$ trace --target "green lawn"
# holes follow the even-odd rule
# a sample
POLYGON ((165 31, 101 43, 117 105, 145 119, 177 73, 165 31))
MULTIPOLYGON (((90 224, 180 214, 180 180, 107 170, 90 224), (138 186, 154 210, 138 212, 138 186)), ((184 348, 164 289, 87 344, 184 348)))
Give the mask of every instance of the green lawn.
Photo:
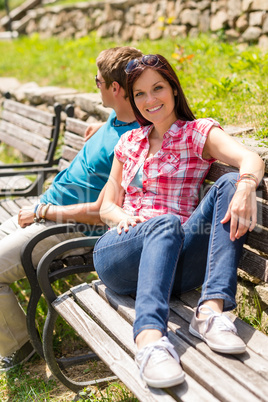
MULTIPOLYGON (((152 42, 147 40, 132 44, 146 53, 161 53, 169 59, 177 70, 182 86, 197 117, 212 117, 218 120, 223 124, 248 125, 255 127, 260 138, 266 138, 268 131, 267 111, 268 67, 268 55, 264 53, 258 48, 253 46, 241 49, 238 45, 225 43, 219 39, 213 39, 207 35, 201 35, 197 38, 180 39, 176 41, 167 39, 152 42)), ((53 85, 63 87, 71 87, 83 92, 96 91, 94 80, 96 72, 95 59, 99 52, 105 48, 119 45, 114 41, 98 38, 95 33, 78 40, 62 40, 55 37, 41 41, 38 35, 20 38, 10 42, 0 42, 0 52, 6 56, 0 59, 0 76, 15 77, 22 82, 36 81, 40 86, 53 85)))

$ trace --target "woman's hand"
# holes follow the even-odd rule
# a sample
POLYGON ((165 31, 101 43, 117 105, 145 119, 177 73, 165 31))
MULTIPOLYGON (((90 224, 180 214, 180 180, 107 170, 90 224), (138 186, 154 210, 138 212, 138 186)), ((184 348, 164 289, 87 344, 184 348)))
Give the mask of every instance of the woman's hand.
POLYGON ((242 236, 248 231, 252 231, 256 225, 257 219, 257 205, 256 198, 255 183, 251 181, 242 181, 238 184, 237 189, 230 203, 227 211, 224 218, 221 221, 222 224, 227 223, 230 219, 230 239, 233 241, 240 238, 242 236))
POLYGON ((117 232, 120 236, 121 233, 123 228, 125 232, 128 232, 129 228, 129 226, 131 226, 133 227, 137 225, 137 223, 145 222, 146 220, 144 217, 140 216, 125 216, 127 217, 123 219, 118 223, 117 228, 117 232))
POLYGON ((34 206, 24 206, 26 207, 22 207, 18 214, 18 224, 23 228, 24 228, 34 223, 34 206))

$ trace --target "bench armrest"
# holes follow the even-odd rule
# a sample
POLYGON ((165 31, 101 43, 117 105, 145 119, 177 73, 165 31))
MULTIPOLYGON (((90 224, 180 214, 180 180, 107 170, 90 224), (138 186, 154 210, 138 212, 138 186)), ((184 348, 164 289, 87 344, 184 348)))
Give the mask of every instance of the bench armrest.
MULTIPOLYGON (((63 224, 57 224, 51 227, 46 228, 26 242, 21 251, 21 262, 31 286, 31 290, 35 289, 36 287, 39 288, 37 280, 36 271, 32 261, 32 252, 34 248, 39 242, 48 237, 53 235, 58 234, 81 232, 90 232, 99 230, 103 233, 105 230, 104 226, 81 224, 83 223, 65 223, 63 224)), ((77 247, 76 239, 68 239, 68 246, 63 245, 64 252, 77 247)), ((61 245, 66 243, 66 241, 59 244, 47 251, 46 255, 50 255, 50 252, 61 245)), ((51 262, 61 253, 55 254, 57 253, 53 252, 53 258, 51 262)), ((83 248, 86 241, 91 237, 82 237, 85 241, 83 244, 83 248)), ((88 242, 87 247, 90 246, 90 242, 88 242)), ((97 235, 94 239, 99 237, 97 235)))
MULTIPOLYGON (((0 174, 2 170, 3 171, 11 169, 24 169, 28 168, 47 167, 51 167, 49 163, 47 162, 25 162, 23 163, 17 163, 0 165, 0 174)), ((55 161, 55 166, 58 162, 59 161, 55 161)), ((12 172, 15 173, 17 172, 12 172)))
POLYGON ((19 175, 30 175, 42 173, 47 174, 53 173, 57 173, 60 171, 55 167, 43 167, 43 169, 41 165, 39 169, 38 166, 35 168, 15 171, 6 169, 2 171, 0 171, 0 177, 14 176, 19 175))

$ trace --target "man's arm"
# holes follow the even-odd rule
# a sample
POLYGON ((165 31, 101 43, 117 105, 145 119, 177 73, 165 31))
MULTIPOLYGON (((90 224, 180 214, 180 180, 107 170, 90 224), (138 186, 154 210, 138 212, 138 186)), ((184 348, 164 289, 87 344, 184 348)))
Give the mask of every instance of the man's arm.
MULTIPOLYGON (((104 186, 98 198, 95 202, 89 203, 85 203, 63 206, 50 205, 47 211, 46 216, 46 220, 55 221, 53 222, 61 223, 76 222, 90 224, 100 224, 104 223, 101 221, 99 212, 103 199, 106 185, 104 186)), ((18 221, 19 225, 23 228, 30 225, 34 222, 34 212, 35 206, 30 207, 23 207, 19 212, 18 217, 18 221)))

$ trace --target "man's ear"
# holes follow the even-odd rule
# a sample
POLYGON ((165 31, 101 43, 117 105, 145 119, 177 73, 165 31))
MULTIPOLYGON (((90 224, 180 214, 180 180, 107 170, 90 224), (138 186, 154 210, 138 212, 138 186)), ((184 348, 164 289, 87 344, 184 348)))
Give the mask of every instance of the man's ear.
POLYGON ((118 82, 114 81, 112 83, 112 90, 114 94, 117 94, 119 91, 121 87, 120 86, 118 82))

